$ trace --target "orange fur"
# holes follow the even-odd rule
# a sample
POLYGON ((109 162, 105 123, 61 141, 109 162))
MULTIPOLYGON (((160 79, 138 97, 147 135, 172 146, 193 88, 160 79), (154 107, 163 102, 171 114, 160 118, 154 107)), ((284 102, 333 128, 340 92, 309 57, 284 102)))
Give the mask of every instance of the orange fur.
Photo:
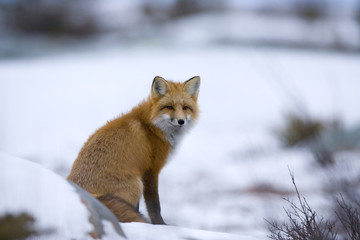
POLYGON ((152 223, 164 224, 160 212, 160 204, 158 194, 158 176, 171 150, 176 146, 177 140, 191 123, 197 119, 198 113, 197 99, 199 90, 200 78, 195 77, 183 83, 175 83, 156 76, 152 85, 151 94, 146 101, 142 102, 128 113, 109 122, 94 133, 84 145, 74 163, 68 179, 77 184, 95 196, 114 212, 121 222, 135 221, 146 222, 135 208, 143 194, 152 223))

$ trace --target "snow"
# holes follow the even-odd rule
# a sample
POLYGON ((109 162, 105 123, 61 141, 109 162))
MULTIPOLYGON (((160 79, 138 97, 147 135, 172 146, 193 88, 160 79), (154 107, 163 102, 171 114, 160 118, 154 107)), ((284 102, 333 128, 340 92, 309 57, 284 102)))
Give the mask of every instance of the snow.
MULTIPOLYGON (((321 193, 327 178, 325 172, 316 167, 310 153, 304 149, 283 149, 273 134, 274 129, 281 124, 285 113, 303 108, 312 116, 324 119, 339 117, 347 128, 359 125, 360 115, 358 109, 360 82, 360 56, 337 53, 218 45, 208 45, 207 41, 217 34, 208 30, 204 33, 194 31, 208 21, 202 15, 196 28, 189 28, 190 22, 183 20, 165 30, 181 41, 188 41, 188 45, 163 46, 134 45, 127 49, 109 47, 102 50, 67 53, 39 58, 16 59, 0 62, 0 151, 35 162, 59 174, 62 178, 48 171, 28 172, 39 165, 27 162, 20 168, 15 159, 1 154, 0 185, 8 195, 1 199, 0 212, 26 210, 39 214, 39 228, 55 227, 63 230, 64 237, 85 238, 91 227, 88 221, 89 214, 72 187, 63 181, 83 144, 94 131, 108 121, 129 110, 148 96, 153 78, 159 75, 167 79, 184 81, 198 74, 201 78, 199 102, 201 112, 200 119, 189 134, 183 140, 160 175, 160 195, 163 219, 172 226, 154 226, 134 223, 121 225, 129 239, 158 239, 162 237, 208 239, 263 239, 268 235, 265 219, 284 218, 283 207, 286 203, 280 197, 295 197, 288 169, 294 172, 300 193, 304 194, 313 208, 327 211, 327 199, 321 193), (33 187, 46 194, 39 199, 33 187), (51 218, 52 214, 60 214, 58 218, 51 218), (55 210, 50 202, 58 204, 55 210), (192 229, 199 229, 194 234, 192 229)), ((342 160, 354 163, 352 169, 356 175, 360 171, 358 152, 345 152, 342 160)), ((110 240, 114 231, 109 222, 104 222, 104 226, 110 240)), ((234 16, 222 19, 218 15, 215 22, 224 21, 220 26, 227 25, 234 16)), ((141 212, 146 213, 143 202, 140 206, 141 212)))
POLYGON ((27 213, 35 218, 35 228, 39 231, 52 231, 44 236, 44 239, 67 239, 71 238, 82 239, 89 239, 87 233, 91 231, 92 227, 89 221, 89 215, 85 206, 81 203, 80 198, 75 192, 75 189, 68 184, 64 179, 34 163, 26 161, 0 153, 0 187, 2 192, 2 196, 0 200, 0 214, 1 216, 7 213, 19 214, 23 212, 27 213))
POLYGON ((201 230, 170 226, 166 226, 152 225, 141 223, 127 223, 122 225, 126 232, 129 239, 139 240, 143 239, 152 240, 165 240, 170 239, 174 240, 191 239, 214 240, 222 239, 223 240, 253 240, 260 239, 251 236, 247 236, 243 235, 242 236, 231 234, 205 231, 201 230))

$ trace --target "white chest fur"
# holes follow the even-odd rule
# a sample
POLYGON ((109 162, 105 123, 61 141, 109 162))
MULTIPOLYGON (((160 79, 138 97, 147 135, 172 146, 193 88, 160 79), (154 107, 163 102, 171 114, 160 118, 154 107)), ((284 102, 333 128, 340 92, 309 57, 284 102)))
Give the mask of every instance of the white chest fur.
POLYGON ((172 119, 167 115, 165 114, 153 120, 153 124, 163 131, 169 143, 174 147, 179 143, 183 136, 185 132, 189 129, 190 123, 190 118, 185 120, 185 124, 181 125, 177 124, 177 119, 172 119))

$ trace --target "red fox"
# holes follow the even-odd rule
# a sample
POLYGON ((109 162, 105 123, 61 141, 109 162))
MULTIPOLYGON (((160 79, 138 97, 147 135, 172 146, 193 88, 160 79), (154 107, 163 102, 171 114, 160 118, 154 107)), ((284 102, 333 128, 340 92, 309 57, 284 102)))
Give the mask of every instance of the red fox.
POLYGON ((196 76, 182 83, 168 81, 161 77, 155 77, 152 84, 151 93, 147 100, 135 107, 129 112, 109 122, 95 132, 84 145, 74 163, 68 179, 82 187, 98 199, 114 213, 120 222, 148 222, 139 212, 139 200, 143 194, 150 219, 152 224, 165 224, 161 214, 160 203, 158 193, 158 176, 166 161, 169 154, 176 146, 183 135, 193 124, 197 120, 199 111, 197 102, 200 84, 200 77, 196 76))

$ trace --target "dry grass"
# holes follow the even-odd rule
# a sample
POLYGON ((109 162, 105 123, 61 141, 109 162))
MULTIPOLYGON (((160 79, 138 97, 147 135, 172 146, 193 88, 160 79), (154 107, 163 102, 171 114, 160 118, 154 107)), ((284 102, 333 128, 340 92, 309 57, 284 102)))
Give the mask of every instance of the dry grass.
POLYGON ((333 240, 337 239, 337 234, 335 230, 335 221, 325 220, 318 215, 310 206, 304 197, 301 197, 295 182, 294 175, 290 173, 292 180, 293 185, 295 189, 297 196, 298 204, 288 199, 284 199, 289 205, 291 209, 285 209, 286 214, 288 218, 288 222, 279 224, 278 222, 274 221, 268 221, 270 234, 268 237, 271 239, 280 240, 333 240))
POLYGON ((284 127, 278 129, 276 132, 280 140, 284 146, 290 147, 295 146, 306 141, 314 139, 319 136, 319 134, 324 130, 324 125, 321 121, 317 120, 309 119, 292 113, 288 113, 285 117, 284 127))
POLYGON ((32 236, 37 235, 37 233, 34 229, 34 227, 35 219, 31 216, 25 213, 20 213, 22 214, 16 215, 8 214, 1 217, 0 218, 0 239, 26 239, 32 236))
POLYGON ((284 208, 288 221, 280 223, 274 220, 272 221, 268 221, 270 234, 268 237, 275 240, 360 240, 360 203, 359 198, 354 198, 354 195, 338 198, 336 206, 334 206, 335 219, 325 219, 319 216, 316 211, 312 209, 306 199, 301 196, 296 185, 293 173, 290 173, 293 185, 297 195, 297 203, 294 202, 288 199, 283 199, 289 204, 290 208, 284 208))

